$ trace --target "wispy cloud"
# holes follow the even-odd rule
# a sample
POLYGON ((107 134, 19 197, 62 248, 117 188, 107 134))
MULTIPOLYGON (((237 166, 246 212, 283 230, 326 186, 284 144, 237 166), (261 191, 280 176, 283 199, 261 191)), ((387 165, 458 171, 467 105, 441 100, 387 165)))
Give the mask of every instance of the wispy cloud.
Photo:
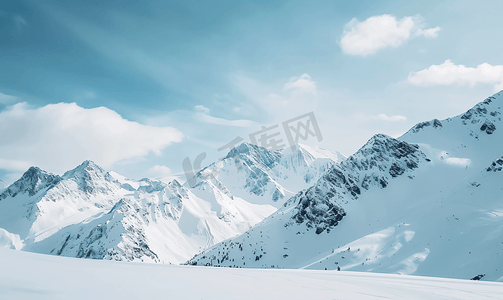
POLYGON ((423 70, 416 72, 411 72, 408 77, 408 82, 417 85, 439 85, 468 84, 472 86, 478 83, 482 83, 495 84, 495 91, 503 90, 503 65, 491 65, 487 63, 481 64, 474 68, 461 65, 455 65, 451 60, 447 59, 445 62, 439 65, 433 65, 423 70))
POLYGON ((386 121, 405 121, 408 119, 404 116, 400 115, 388 116, 385 114, 379 114, 377 117, 378 119, 386 121))
POLYGON ((174 174, 171 169, 166 166, 162 165, 156 165, 148 169, 147 173, 152 177, 158 179, 167 183, 173 181, 171 180, 176 179, 180 181, 180 176, 178 176, 183 174, 174 174))
POLYGON ((198 105, 193 108, 197 112, 194 116, 196 120, 212 124, 227 126, 238 127, 248 127, 257 126, 257 123, 249 120, 229 120, 212 116, 208 113, 210 113, 210 109, 202 105, 198 105))
POLYGON ((19 15, 15 15, 14 17, 13 15, 13 19, 15 23, 18 30, 22 30, 23 28, 24 27, 28 25, 28 24, 24 18, 19 15))
POLYGON ((0 17, 8 20, 8 22, 13 22, 18 30, 22 30, 23 28, 24 27, 28 25, 27 21, 21 15, 15 14, 10 13, 5 11, 0 10, 0 17))
POLYGON ((410 17, 404 17, 398 21, 393 15, 383 14, 385 15, 373 16, 360 23, 357 19, 353 19, 347 24, 340 42, 341 47, 345 54, 365 56, 375 54, 378 50, 389 47, 397 47, 413 37, 422 36, 429 38, 434 38, 438 36, 439 27, 424 29, 421 28, 425 26, 420 16, 410 17))
POLYGON ((247 107, 237 109, 237 111, 255 111, 255 115, 259 115, 263 123, 274 122, 286 119, 315 110, 318 104, 318 88, 316 83, 309 74, 305 73, 300 76, 295 76, 288 79, 288 81, 264 82, 251 78, 247 76, 239 75, 233 77, 235 86, 242 94, 247 102, 247 107))
MULTIPOLYGON (((64 12, 51 9, 46 10, 51 14, 53 18, 66 28, 72 32, 92 49, 110 59, 118 61, 131 68, 136 72, 148 77, 162 86, 167 87, 174 87, 179 80, 180 73, 176 72, 165 57, 153 54, 152 48, 145 47, 145 45, 134 42, 124 32, 113 27, 105 27, 97 23, 84 19, 79 16, 71 15, 64 12)), ((110 19, 114 20, 116 26, 126 26, 124 24, 135 23, 135 19, 117 12, 110 12, 110 19)), ((165 45, 162 41, 158 41, 159 48, 165 45)))

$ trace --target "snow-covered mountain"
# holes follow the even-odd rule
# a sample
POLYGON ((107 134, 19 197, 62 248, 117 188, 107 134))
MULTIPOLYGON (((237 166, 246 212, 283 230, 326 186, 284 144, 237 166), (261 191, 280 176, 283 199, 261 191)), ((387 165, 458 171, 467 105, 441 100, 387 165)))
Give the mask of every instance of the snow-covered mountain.
POLYGON ((435 120, 418 124, 398 139, 380 134, 373 137, 356 153, 328 170, 314 185, 291 198, 275 213, 240 236, 220 243, 189 260, 187 264, 232 267, 330 269, 423 275, 457 278, 478 278, 484 280, 503 280, 503 172, 503 135, 501 118, 503 103, 503 93, 498 93, 461 115, 441 121, 435 120))
POLYGON ((35 167, 30 168, 23 176, 0 194, 0 246, 41 253, 83 258, 172 263, 184 262, 198 252, 221 241, 242 233, 275 211, 275 207, 283 203, 284 193, 293 194, 317 178, 342 155, 300 146, 293 153, 274 152, 248 144, 243 144, 228 155, 197 174, 198 185, 191 189, 174 180, 168 184, 151 179, 130 180, 114 172, 107 172, 89 160, 61 176, 50 174, 35 167), (204 176, 202 172, 208 172, 209 168, 219 169, 220 175, 210 178, 204 176), (302 185, 297 185, 297 173, 303 174, 302 185))
POLYGON ((198 172, 195 179, 195 190, 205 190, 209 187, 222 187, 222 192, 229 193, 257 204, 270 204, 280 208, 286 200, 301 190, 309 187, 325 173, 335 163, 345 160, 347 158, 339 153, 317 148, 317 149, 304 145, 297 145, 293 151, 288 147, 275 152, 249 143, 243 143, 231 150, 227 156, 198 172))
POLYGON ((117 174, 107 172, 92 162, 88 161, 61 176, 49 174, 35 167, 30 168, 23 176, 0 195, 0 228, 3 228, 4 246, 9 246, 5 240, 10 237, 11 247, 28 251, 76 257, 172 263, 179 263, 206 247, 240 233, 276 210, 271 205, 254 205, 240 199, 225 202, 225 207, 218 206, 223 203, 210 203, 198 197, 176 181, 166 184, 160 181, 145 179, 137 181, 127 179, 117 174), (235 212, 232 219, 223 219, 215 211, 230 210, 235 212))

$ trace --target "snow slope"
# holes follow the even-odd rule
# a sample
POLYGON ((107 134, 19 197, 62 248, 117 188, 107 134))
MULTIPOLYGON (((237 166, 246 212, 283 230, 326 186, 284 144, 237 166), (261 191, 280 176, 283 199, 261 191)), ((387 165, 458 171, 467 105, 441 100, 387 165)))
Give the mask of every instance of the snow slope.
POLYGON ((500 299, 503 292, 503 283, 483 282, 414 276, 352 272, 304 270, 272 270, 213 268, 100 261, 50 256, 4 249, 0 249, 0 295, 0 299, 10 300, 35 299, 182 299, 293 299, 486 299, 500 299))
POLYGON ((503 136, 501 117, 503 102, 503 94, 497 93, 464 114, 442 121, 435 120, 417 125, 399 139, 379 134, 370 139, 360 150, 346 160, 332 167, 310 188, 289 199, 281 209, 240 236, 220 243, 189 260, 188 264, 240 267, 269 268, 297 268, 380 272, 468 279, 481 275, 483 280, 503 280, 503 175, 501 171, 503 148, 503 136))

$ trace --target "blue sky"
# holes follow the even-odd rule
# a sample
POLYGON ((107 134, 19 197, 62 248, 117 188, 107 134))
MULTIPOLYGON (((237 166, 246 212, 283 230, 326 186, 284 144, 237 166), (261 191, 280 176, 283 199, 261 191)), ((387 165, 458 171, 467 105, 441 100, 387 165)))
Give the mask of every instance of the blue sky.
POLYGON ((418 122, 459 114, 503 87, 502 26, 499 14, 503 9, 502 1, 142 1, 20 1, 0 2, 0 179, 11 183, 31 164, 59 174, 88 159, 132 178, 165 177, 182 172, 182 161, 187 156, 193 160, 201 151, 209 154, 202 165, 226 154, 216 149, 240 136, 248 140, 248 135, 259 130, 261 125, 273 125, 311 111, 315 112, 323 137, 322 143, 312 139, 304 142, 350 155, 376 132, 398 136, 418 122))

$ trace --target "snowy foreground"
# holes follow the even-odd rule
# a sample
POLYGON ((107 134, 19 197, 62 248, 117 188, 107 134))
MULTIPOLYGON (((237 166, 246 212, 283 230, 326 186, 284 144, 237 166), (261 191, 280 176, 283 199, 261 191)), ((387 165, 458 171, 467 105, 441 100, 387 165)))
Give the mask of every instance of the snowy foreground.
POLYGON ((131 263, 97 260, 87 260, 38 254, 0 248, 0 299, 178 299, 344 299, 503 299, 503 283, 487 282, 387 274, 309 270, 245 269, 203 267, 131 263))

